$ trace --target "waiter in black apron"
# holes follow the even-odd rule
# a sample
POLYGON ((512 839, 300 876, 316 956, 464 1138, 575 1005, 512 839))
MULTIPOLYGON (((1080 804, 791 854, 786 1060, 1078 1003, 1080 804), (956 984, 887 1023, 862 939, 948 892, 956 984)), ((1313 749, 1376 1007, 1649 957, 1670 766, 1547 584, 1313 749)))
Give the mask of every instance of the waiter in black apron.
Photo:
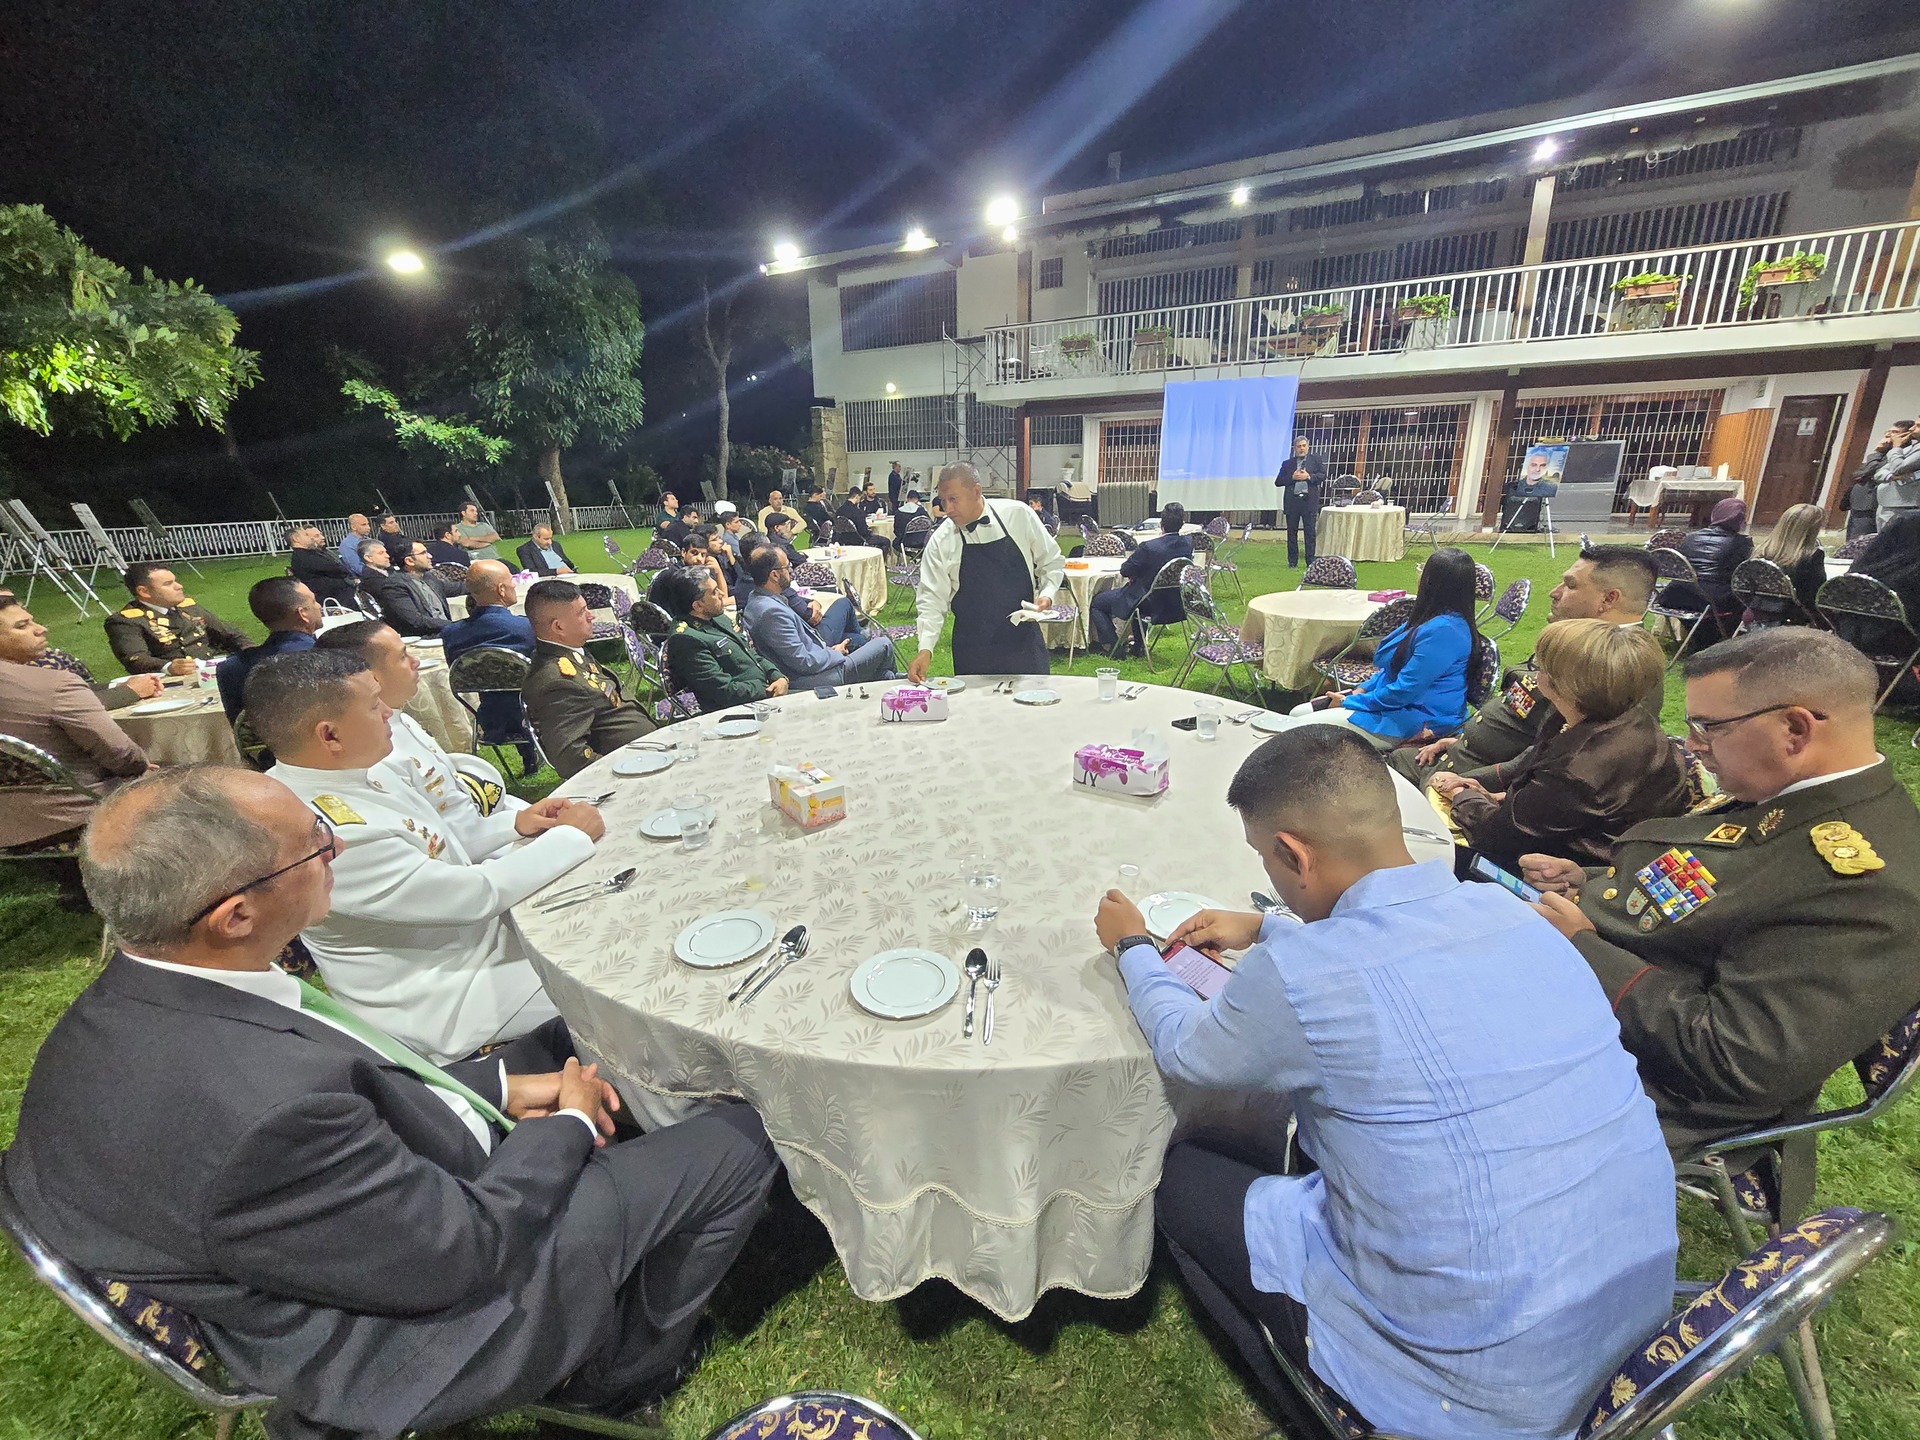
POLYGON ((952 647, 955 674, 1046 674, 1050 666, 1046 644, 1037 623, 1014 624, 1009 617, 1027 603, 1048 610, 1064 576, 1064 560, 1057 543, 1026 503, 985 497, 975 468, 962 462, 942 469, 936 489, 947 518, 928 541, 921 564, 917 596, 918 652, 908 666, 909 679, 923 682, 950 609, 954 616, 952 647))

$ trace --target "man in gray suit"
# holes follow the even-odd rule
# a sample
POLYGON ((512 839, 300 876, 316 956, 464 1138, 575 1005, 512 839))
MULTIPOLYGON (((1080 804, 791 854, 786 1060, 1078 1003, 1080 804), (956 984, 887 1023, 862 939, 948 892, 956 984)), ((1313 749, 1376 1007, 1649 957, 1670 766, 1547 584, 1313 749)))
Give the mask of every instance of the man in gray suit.
POLYGON ((35 1061, 3 1179, 34 1227, 71 1262, 194 1315, 239 1381, 279 1397, 266 1420, 273 1440, 363 1440, 434 1429, 543 1398, 605 1413, 630 1411, 672 1382, 704 1305, 761 1213, 777 1162, 752 1110, 732 1106, 611 1146, 613 1090, 575 1060, 559 1020, 484 1059, 434 1068, 271 963, 284 944, 328 911, 333 830, 279 781, 234 767, 198 766, 158 772, 103 801, 83 844, 87 892, 123 948, 55 1026, 35 1061))
POLYGON ((874 680, 895 674, 892 642, 881 636, 857 644, 850 639, 830 648, 787 602, 783 595, 791 581, 791 563, 783 551, 769 545, 754 552, 747 564, 753 584, 741 612, 742 624, 757 650, 796 685, 814 688, 874 680))

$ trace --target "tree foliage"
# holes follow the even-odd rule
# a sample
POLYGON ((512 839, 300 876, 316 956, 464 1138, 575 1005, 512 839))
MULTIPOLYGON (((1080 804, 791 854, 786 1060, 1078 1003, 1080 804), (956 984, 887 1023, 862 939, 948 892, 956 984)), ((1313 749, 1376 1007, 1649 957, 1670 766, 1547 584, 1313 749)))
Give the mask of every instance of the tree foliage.
POLYGON ((490 434, 462 414, 435 415, 409 408, 392 391, 380 384, 367 368, 349 360, 341 385, 342 393, 359 409, 373 409, 383 414, 392 425, 399 444, 412 457, 453 467, 499 464, 514 449, 510 441, 490 434))
POLYGON ((194 282, 163 281, 145 269, 137 281, 122 267, 89 249, 76 233, 57 223, 38 205, 0 205, 0 412, 14 423, 45 436, 56 426, 109 431, 124 441, 144 426, 169 424, 182 408, 201 423, 220 429, 234 395, 258 379, 258 357, 232 343, 240 325, 234 315, 194 282))

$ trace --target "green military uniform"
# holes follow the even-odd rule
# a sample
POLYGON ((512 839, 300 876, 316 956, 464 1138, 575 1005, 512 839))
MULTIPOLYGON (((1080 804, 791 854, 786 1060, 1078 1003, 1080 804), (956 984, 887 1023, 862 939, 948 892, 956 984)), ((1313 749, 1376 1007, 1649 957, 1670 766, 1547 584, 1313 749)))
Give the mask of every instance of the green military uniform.
POLYGON ((616 677, 591 657, 563 646, 540 640, 531 670, 522 685, 522 697, 528 719, 549 762, 562 777, 570 777, 593 761, 656 729, 641 707, 626 698, 616 677))
MULTIPOLYGON (((1611 868, 1589 871, 1579 903, 1597 929, 1573 940, 1602 983, 1672 1149, 1684 1155, 1702 1143, 1808 1113, 1828 1076, 1871 1045, 1920 1001, 1920 814, 1884 759, 1867 769, 1752 805, 1719 797, 1687 815, 1638 823, 1622 835, 1611 868)), ((1811 1147, 1791 1160, 1782 1201, 1793 1214, 1811 1191, 1811 1147)))
POLYGON ((252 643, 244 634, 197 605, 189 596, 171 611, 134 600, 105 620, 105 630, 111 649, 129 673, 155 673, 167 670, 172 661, 182 658, 207 659, 238 652, 252 643))
POLYGON ((771 684, 783 678, 780 670, 753 650, 724 615, 701 621, 678 622, 666 641, 666 655, 673 686, 691 690, 703 710, 717 710, 766 698, 771 684))

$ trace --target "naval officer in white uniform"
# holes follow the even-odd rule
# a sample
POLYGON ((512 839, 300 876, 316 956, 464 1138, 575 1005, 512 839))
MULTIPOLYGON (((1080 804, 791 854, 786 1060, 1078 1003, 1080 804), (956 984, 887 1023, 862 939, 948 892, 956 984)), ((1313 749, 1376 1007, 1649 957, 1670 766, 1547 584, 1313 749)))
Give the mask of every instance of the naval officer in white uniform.
POLYGON ((333 995, 367 1020, 438 1063, 452 1062, 490 1044, 518 1038, 556 1016, 509 910, 589 857, 604 828, 597 809, 575 801, 554 800, 473 819, 445 817, 406 769, 385 765, 393 749, 388 715, 375 675, 356 654, 316 649, 286 655, 257 666, 246 683, 247 714, 280 761, 270 772, 332 825, 338 844, 329 914, 302 934, 333 995))

